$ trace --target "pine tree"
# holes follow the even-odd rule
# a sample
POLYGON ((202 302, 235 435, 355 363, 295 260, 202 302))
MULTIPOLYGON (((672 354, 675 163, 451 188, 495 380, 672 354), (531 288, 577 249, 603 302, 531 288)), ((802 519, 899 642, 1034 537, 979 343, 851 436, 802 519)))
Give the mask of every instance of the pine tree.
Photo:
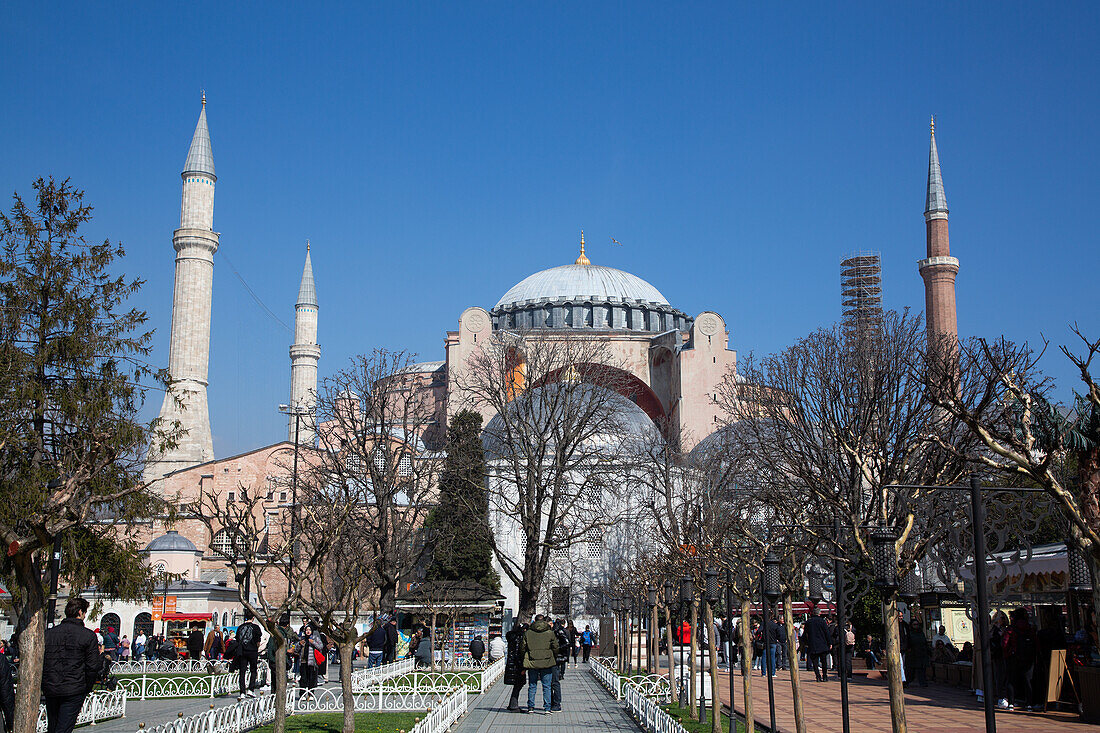
POLYGON ((487 474, 481 437, 482 416, 475 412, 465 410, 456 414, 449 424, 446 442, 446 454, 439 484, 439 502, 427 519, 426 528, 433 547, 432 559, 425 574, 428 581, 472 581, 499 592, 500 580, 491 563, 492 545, 488 517, 488 497, 485 483, 487 474))

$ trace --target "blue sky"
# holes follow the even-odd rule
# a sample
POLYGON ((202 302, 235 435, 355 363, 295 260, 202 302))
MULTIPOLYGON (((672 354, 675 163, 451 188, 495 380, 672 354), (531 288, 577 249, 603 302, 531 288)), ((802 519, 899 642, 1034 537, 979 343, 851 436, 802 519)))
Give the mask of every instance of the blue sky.
MULTIPOLYGON (((533 271, 573 261, 582 227, 592 261, 645 277, 685 312, 716 311, 726 317, 734 350, 769 352, 840 316, 838 260, 857 249, 882 253, 887 306, 923 310, 923 287, 915 262, 924 255, 924 203, 929 115, 934 112, 951 218, 952 253, 959 258, 958 303, 960 333, 1066 343, 1070 321, 1100 335, 1095 281, 1100 262, 1094 220, 1100 188, 1098 37, 1100 6, 1095 3, 650 3, 364 3, 291 7, 275 3, 7 4, 0 12, 2 87, 0 186, 27 193, 36 175, 71 177, 97 209, 88 236, 122 241, 129 252, 123 267, 148 281, 137 300, 157 329, 155 360, 166 363, 181 170, 205 88, 217 173, 215 228, 222 233, 215 271, 210 398, 216 454, 224 456, 281 438, 286 427, 275 407, 289 395, 289 333, 252 300, 232 269, 289 325, 307 238, 311 238, 319 296, 323 375, 376 346, 409 349, 425 360, 443 359, 443 338, 467 305, 491 307, 508 287, 533 271)), ((1068 387, 1073 373, 1059 353, 1049 353, 1046 368, 1068 387)))

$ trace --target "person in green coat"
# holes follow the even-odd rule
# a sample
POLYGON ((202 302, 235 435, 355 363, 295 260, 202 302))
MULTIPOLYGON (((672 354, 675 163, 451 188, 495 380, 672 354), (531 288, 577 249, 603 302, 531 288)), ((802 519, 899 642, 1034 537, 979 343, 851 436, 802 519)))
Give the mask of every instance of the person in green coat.
POLYGON ((549 715, 552 711, 552 686, 554 669, 557 665, 558 641, 545 616, 539 614, 525 633, 526 652, 524 656, 524 666, 528 671, 528 711, 535 711, 535 696, 538 683, 542 684, 544 708, 541 712, 549 715))

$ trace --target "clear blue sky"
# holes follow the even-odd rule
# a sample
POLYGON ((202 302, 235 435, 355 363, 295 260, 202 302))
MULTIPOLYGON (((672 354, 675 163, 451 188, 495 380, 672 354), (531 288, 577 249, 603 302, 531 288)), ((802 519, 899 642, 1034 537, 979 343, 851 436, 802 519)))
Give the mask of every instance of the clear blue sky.
MULTIPOLYGON (((1100 199, 1098 3, 648 3, 618 3, 360 3, 279 10, 274 3, 161 3, 106 6, 98 3, 7 3, 0 12, 2 188, 28 193, 36 175, 70 176, 96 208, 90 236, 122 240, 128 251, 124 269, 148 280, 137 301, 157 328, 155 360, 166 363, 181 170, 205 87, 217 173, 215 228, 222 233, 215 271, 210 397, 216 454, 224 456, 278 439, 286 428, 275 407, 289 397, 288 333, 253 302, 229 266, 289 325, 307 237, 312 240, 320 307, 321 374, 376 346, 409 349, 425 360, 443 359, 443 337, 467 305, 489 306, 526 274, 574 260, 579 229, 585 229, 592 261, 628 270, 654 283, 679 309, 722 313, 737 351, 771 352, 840 316, 838 260, 856 249, 882 252, 887 306, 923 310, 923 287, 915 262, 924 254, 924 204, 929 115, 934 112, 951 216, 952 253, 961 260, 957 303, 961 334, 1066 341, 1071 320, 1100 335, 1096 280, 1100 265, 1095 219, 1100 199)), ((1060 354, 1049 353, 1046 367, 1068 387, 1072 374, 1060 354)))

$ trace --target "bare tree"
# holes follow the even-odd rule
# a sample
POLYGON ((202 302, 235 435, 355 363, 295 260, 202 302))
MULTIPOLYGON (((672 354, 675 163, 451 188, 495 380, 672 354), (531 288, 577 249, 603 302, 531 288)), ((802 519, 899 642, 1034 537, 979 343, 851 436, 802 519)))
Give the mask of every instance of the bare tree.
MULTIPOLYGON (((758 477, 770 491, 815 498, 825 513, 838 515, 852 537, 854 556, 871 561, 871 530, 881 527, 897 531, 896 551, 903 573, 937 540, 926 517, 935 516, 947 493, 900 487, 955 484, 965 472, 967 464, 933 437, 948 436, 965 445, 967 438, 956 420, 936 409, 911 365, 925 358, 924 323, 905 314, 884 313, 880 327, 853 339, 842 325, 816 331, 781 352, 757 360, 749 357, 723 383, 720 397, 748 450, 760 457, 763 468, 758 477)), ((895 733, 905 730, 897 602, 892 596, 884 604, 892 722, 895 733)))
POLYGON ((494 552, 503 571, 519 590, 519 619, 529 619, 534 613, 553 551, 591 536, 614 522, 608 500, 630 470, 615 458, 633 433, 628 416, 636 408, 628 399, 630 383, 603 337, 531 333, 497 332, 472 355, 456 384, 471 408, 493 417, 484 430, 488 456, 490 506, 499 519, 511 525, 503 532, 494 532, 494 552), (501 535, 518 536, 520 547, 518 553, 500 542, 501 535))
POLYGON ((935 436, 946 451, 1012 479, 1043 488, 1052 499, 1070 525, 1068 542, 1081 548, 1091 568, 1094 609, 1100 609, 1100 389, 1094 363, 1100 356, 1100 340, 1090 340, 1075 325, 1071 330, 1080 341, 1077 350, 1064 345, 1059 348, 1079 372, 1081 390, 1067 406, 1054 398, 1054 382, 1042 373, 1039 363, 1047 347, 1039 350, 1002 339, 991 342, 978 338, 958 344, 958 363, 931 360, 928 365, 912 364, 916 377, 922 379, 933 405, 962 424, 976 442, 960 441, 948 433, 935 436))
POLYGON ((377 349, 370 354, 355 357, 349 367, 325 379, 318 396, 319 457, 303 480, 308 493, 320 497, 335 492, 354 515, 355 532, 363 562, 362 577, 373 579, 379 611, 391 614, 400 584, 414 579, 424 547, 421 537, 424 522, 436 499, 436 484, 443 455, 430 451, 425 443, 426 435, 438 427, 430 393, 419 384, 409 353, 377 349))
POLYGON ((211 541, 211 553, 224 559, 233 573, 240 602, 273 639, 275 667, 271 686, 276 699, 274 733, 285 733, 287 688, 286 659, 287 629, 281 628, 280 619, 298 605, 302 596, 301 578, 313 577, 324 567, 332 546, 339 542, 344 523, 328 524, 331 516, 317 505, 307 502, 272 515, 265 510, 263 490, 240 484, 232 501, 227 501, 223 492, 206 489, 185 510, 207 527, 211 541), (296 540, 303 534, 310 537, 324 536, 325 542, 303 543, 296 540), (317 530, 323 525, 325 530, 323 534, 317 530))

